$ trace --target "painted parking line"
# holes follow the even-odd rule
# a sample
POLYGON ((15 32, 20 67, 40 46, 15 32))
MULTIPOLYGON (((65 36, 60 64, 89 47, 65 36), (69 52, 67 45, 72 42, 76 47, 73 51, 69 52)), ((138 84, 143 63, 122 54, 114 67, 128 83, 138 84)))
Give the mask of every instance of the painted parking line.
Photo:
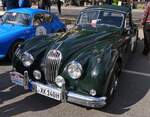
POLYGON ((148 77, 150 77, 150 74, 148 73, 139 72, 130 70, 123 69, 122 72, 132 74, 143 76, 148 77))

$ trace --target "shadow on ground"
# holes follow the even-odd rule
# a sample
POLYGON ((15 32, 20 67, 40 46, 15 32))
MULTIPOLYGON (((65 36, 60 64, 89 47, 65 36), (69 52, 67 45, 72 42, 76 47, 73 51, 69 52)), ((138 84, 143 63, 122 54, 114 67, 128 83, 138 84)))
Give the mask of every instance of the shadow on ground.
MULTIPOLYGON (((22 113, 29 111, 38 111, 43 110, 49 108, 50 108, 59 104, 59 102, 55 101, 40 95, 36 94, 32 94, 29 96, 24 98, 23 100, 12 103, 8 104, 7 105, 0 108, 0 116, 3 117, 8 117, 22 113)), ((25 91, 22 87, 14 85, 13 85, 8 77, 9 73, 5 73, 0 75, 0 105, 4 103, 5 101, 9 101, 9 100, 25 94, 29 92, 27 91, 25 91)))
POLYGON ((11 81, 9 77, 9 72, 1 74, 0 75, 0 105, 4 103, 4 102, 14 98, 25 93, 27 92, 25 91, 24 91, 22 87, 17 86, 11 83, 11 81))
POLYGON ((26 112, 31 111, 39 111, 44 110, 50 108, 59 104, 59 102, 52 100, 43 96, 36 94, 32 94, 34 95, 31 95, 20 101, 6 105, 6 106, 0 108, 0 116, 3 117, 8 116, 8 117, 12 116, 26 112))
MULTIPOLYGON (((113 100, 112 103, 106 108, 101 110, 103 111, 114 114, 122 114, 130 110, 132 106, 140 101, 148 92, 150 88, 150 77, 147 77, 139 75, 132 74, 126 73, 122 73, 120 77, 120 83, 113 100)), ((135 53, 130 56, 132 57, 129 58, 126 66, 125 69, 130 70, 131 70, 144 73, 149 73, 150 75, 150 58, 149 61, 147 56, 142 55, 143 45, 143 41, 138 41, 138 45, 137 49, 135 53)))
POLYGON ((7 59, 2 59, 4 60, 0 60, 0 66, 6 66, 11 65, 11 61, 7 59))
POLYGON ((146 77, 137 76, 129 74, 124 73, 121 75, 120 84, 117 90, 112 102, 108 107, 101 110, 102 111, 109 113, 116 114, 122 114, 130 110, 133 105, 137 103, 146 95, 150 88, 150 78, 146 77))

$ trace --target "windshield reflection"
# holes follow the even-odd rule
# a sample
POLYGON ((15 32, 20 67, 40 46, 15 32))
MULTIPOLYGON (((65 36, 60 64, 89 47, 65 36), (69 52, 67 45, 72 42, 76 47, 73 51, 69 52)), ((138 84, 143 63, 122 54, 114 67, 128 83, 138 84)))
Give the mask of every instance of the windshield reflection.
POLYGON ((108 10, 88 10, 90 11, 86 10, 88 11, 81 12, 81 14, 78 20, 77 25, 81 25, 79 26, 84 27, 91 25, 93 27, 101 26, 102 25, 111 26, 115 27, 120 28, 122 27, 124 18, 124 14, 119 12, 108 10))
POLYGON ((21 13, 15 13, 7 12, 7 14, 6 12, 2 18, 2 23, 6 23, 10 24, 21 25, 26 26, 30 25, 31 21, 30 15, 21 13))

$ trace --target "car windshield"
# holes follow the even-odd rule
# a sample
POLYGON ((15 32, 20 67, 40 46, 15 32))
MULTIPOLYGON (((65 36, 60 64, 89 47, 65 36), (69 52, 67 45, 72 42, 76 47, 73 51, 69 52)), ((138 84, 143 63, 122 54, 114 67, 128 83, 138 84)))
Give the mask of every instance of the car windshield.
POLYGON ((31 21, 30 15, 21 13, 15 13, 7 12, 7 14, 6 12, 2 18, 3 22, 1 23, 6 23, 18 25, 22 25, 26 26, 30 25, 31 21))
POLYGON ((87 25, 87 26, 91 25, 95 27, 99 26, 100 25, 114 26, 115 27, 121 28, 123 23, 124 18, 124 14, 116 11, 108 10, 89 10, 81 12, 81 14, 78 20, 77 24, 81 26, 83 26, 87 25))

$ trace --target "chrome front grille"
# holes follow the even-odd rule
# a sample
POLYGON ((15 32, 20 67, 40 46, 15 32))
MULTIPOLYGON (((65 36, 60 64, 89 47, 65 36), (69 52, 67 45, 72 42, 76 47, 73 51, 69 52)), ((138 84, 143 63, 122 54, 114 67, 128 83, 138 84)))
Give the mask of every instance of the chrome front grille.
POLYGON ((46 73, 46 79, 49 83, 53 83, 54 82, 56 77, 58 74, 59 69, 62 57, 62 55, 60 51, 58 50, 50 50, 47 55, 46 60, 45 64, 46 63, 45 75, 46 73))

